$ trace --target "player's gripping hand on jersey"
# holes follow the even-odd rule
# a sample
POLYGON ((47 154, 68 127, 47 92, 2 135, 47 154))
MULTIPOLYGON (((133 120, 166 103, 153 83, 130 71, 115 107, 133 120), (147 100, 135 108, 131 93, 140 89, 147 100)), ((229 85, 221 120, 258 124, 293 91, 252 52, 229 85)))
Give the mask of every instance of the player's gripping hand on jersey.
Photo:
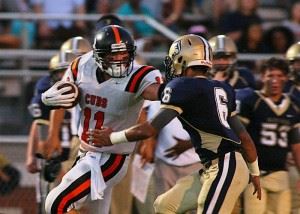
POLYGON ((102 130, 96 129, 90 129, 87 133, 89 136, 87 140, 88 140, 89 144, 90 144, 97 147, 108 146, 114 145, 111 143, 110 136, 113 131, 112 128, 104 128, 104 127, 100 129, 102 130))
POLYGON ((72 92, 72 87, 63 87, 63 85, 67 82, 63 81, 58 81, 49 89, 46 92, 42 93, 42 102, 46 105, 50 106, 54 106, 71 107, 76 99, 77 95, 76 92, 72 92))

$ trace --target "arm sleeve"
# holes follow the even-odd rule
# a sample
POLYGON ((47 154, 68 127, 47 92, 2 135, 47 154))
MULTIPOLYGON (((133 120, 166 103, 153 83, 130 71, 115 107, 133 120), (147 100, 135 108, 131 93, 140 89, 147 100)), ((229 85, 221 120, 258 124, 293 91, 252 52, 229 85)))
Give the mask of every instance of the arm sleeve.
POLYGON ((148 86, 155 83, 162 83, 162 76, 159 70, 156 69, 150 72, 143 78, 142 79, 137 92, 136 95, 137 97, 141 96, 141 95, 148 86))
POLYGON ((291 144, 295 144, 300 143, 300 126, 296 127, 290 130, 288 134, 288 140, 290 143, 291 144))
POLYGON ((191 90, 188 88, 186 83, 181 78, 177 78, 167 84, 162 94, 161 103, 161 108, 165 108, 172 109, 176 111, 180 114, 182 113, 185 105, 189 105, 191 103, 190 101, 194 96, 195 98, 194 94, 195 90, 191 90))

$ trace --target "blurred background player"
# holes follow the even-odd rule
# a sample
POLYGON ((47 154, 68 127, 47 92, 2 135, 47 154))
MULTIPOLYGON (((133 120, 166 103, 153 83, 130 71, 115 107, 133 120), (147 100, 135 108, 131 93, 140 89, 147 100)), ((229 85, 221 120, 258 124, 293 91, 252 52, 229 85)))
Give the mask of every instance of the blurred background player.
POLYGON ((7 195, 13 192, 14 189, 18 187, 21 179, 21 174, 19 170, 12 165, 3 154, 0 153, 0 197, 3 196, 7 195))
MULTIPOLYGON (((290 72, 289 79, 286 84, 284 91, 290 95, 298 99, 300 99, 300 42, 298 42, 294 44, 287 50, 286 54, 286 58, 289 64, 290 72)), ((293 214, 300 213, 300 186, 299 182, 300 178, 299 172, 296 166, 295 167, 295 162, 291 154, 289 152, 288 158, 288 162, 287 160, 289 174, 290 184, 292 195, 292 212, 293 214)), ((300 5, 298 2, 298 6, 300 5)))
POLYGON ((224 35, 218 35, 213 37, 208 41, 212 49, 213 57, 213 66, 211 70, 212 79, 228 82, 233 88, 238 89, 247 87, 256 88, 255 80, 253 75, 249 69, 240 67, 237 66, 237 53, 238 53, 236 45, 233 40, 229 37, 224 35))
MULTIPOLYGON (((254 76, 249 68, 243 67, 238 67, 238 61, 237 57, 238 51, 237 47, 235 43, 229 36, 223 35, 218 35, 209 39, 208 41, 211 46, 213 55, 213 60, 212 58, 213 65, 210 74, 212 75, 212 79, 226 82, 230 84, 234 89, 239 89, 249 87, 256 88, 256 84, 254 76)), ((234 209, 234 213, 238 212, 241 208, 241 203, 239 198, 234 209)))
POLYGON ((259 92, 249 88, 237 91, 237 98, 239 101, 239 116, 246 126, 249 133, 255 143, 258 155, 258 160, 261 176, 262 200, 258 200, 252 195, 253 191, 252 187, 248 186, 244 193, 244 214, 261 214, 270 212, 273 213, 288 214, 291 210, 291 193, 286 163, 288 151, 291 150, 298 170, 300 170, 300 140, 299 129, 300 125, 299 110, 299 101, 296 99, 283 93, 284 85, 288 77, 289 69, 285 60, 276 58, 270 58, 261 66, 261 74, 262 88, 259 92))
POLYGON ((290 71, 290 78, 288 82, 286 83, 285 92, 291 94, 296 97, 300 98, 300 42, 298 42, 289 47, 289 48, 286 53, 286 59, 288 60, 290 71))
POLYGON ((49 156, 47 161, 45 160, 44 151, 44 145, 47 139, 49 124, 49 119, 51 108, 43 104, 41 100, 41 94, 52 86, 56 82, 61 79, 66 69, 71 61, 75 57, 73 54, 65 52, 61 52, 51 57, 49 64, 49 74, 39 79, 35 87, 35 93, 28 108, 33 118, 33 120, 30 131, 27 149, 26 166, 29 173, 38 173, 37 178, 36 190, 37 202, 39 206, 39 213, 44 213, 43 205, 46 195, 50 188, 49 183, 54 181, 60 172, 61 167, 60 162, 68 159, 70 139, 70 115, 66 115, 65 119, 61 128, 59 136, 59 142, 61 145, 60 155, 56 154, 49 156))

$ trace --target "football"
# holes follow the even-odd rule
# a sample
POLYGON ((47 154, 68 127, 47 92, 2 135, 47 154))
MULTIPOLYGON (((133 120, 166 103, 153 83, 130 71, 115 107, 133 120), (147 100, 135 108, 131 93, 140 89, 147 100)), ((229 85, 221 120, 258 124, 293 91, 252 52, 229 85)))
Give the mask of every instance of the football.
POLYGON ((68 94, 75 93, 75 99, 76 97, 75 101, 73 101, 71 106, 69 107, 61 107, 64 108, 71 108, 78 104, 79 102, 80 95, 79 92, 80 92, 78 88, 74 83, 68 82, 64 82, 64 83, 58 86, 57 89, 59 89, 67 87, 71 87, 71 89, 70 90, 63 93, 61 94, 65 95, 68 94))

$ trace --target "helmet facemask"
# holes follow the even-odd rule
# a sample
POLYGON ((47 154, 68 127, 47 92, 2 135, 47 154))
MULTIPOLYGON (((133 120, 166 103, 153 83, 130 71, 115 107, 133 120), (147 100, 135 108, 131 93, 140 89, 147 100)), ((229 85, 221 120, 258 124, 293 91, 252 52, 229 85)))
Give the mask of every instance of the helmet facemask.
POLYGON ((165 68, 165 72, 166 82, 168 82, 175 78, 180 77, 182 76, 183 72, 185 69, 185 64, 184 62, 181 68, 174 69, 176 68, 174 67, 172 59, 168 56, 166 56, 164 62, 165 68))
POLYGON ((227 54, 223 53, 225 54, 214 54, 213 57, 214 60, 213 61, 217 60, 224 59, 225 63, 223 63, 213 62, 213 65, 211 70, 210 71, 211 75, 213 76, 218 72, 223 72, 224 74, 224 76, 226 76, 230 78, 232 77, 233 73, 236 69, 237 64, 237 60, 235 56, 235 54, 227 54))
POLYGON ((103 72, 107 73, 110 76, 114 78, 122 78, 129 75, 131 72, 133 67, 134 53, 132 52, 125 51, 111 52, 110 54, 94 51, 94 58, 97 64, 103 72))
POLYGON ((291 60, 289 62, 290 74, 291 79, 292 79, 298 84, 300 84, 300 60, 298 57, 297 59, 291 60))
POLYGON ((224 78, 225 76, 231 78, 235 69, 236 69, 237 61, 237 49, 236 45, 233 40, 229 37, 224 35, 218 35, 209 39, 209 43, 212 48, 213 58, 213 67, 210 71, 210 73, 213 77, 218 72, 223 72, 224 78), (214 62, 217 60, 219 62, 214 62))

